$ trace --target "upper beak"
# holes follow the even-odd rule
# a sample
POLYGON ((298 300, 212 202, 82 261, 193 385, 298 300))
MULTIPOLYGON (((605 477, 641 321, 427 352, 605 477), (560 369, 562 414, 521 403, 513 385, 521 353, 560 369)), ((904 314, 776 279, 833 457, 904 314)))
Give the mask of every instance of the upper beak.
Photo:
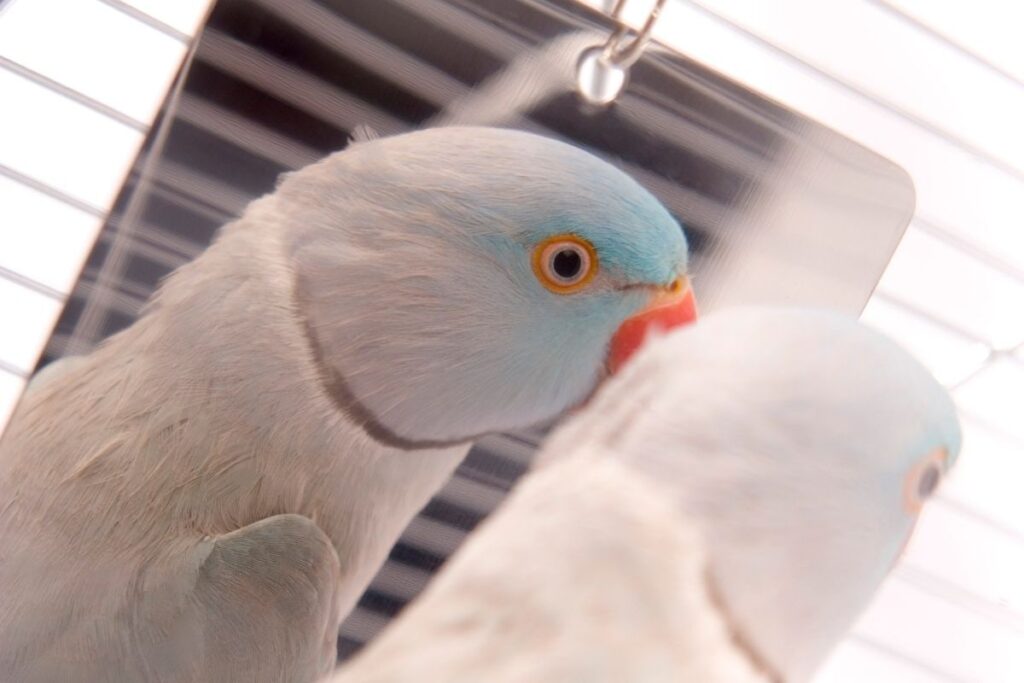
POLYGON ((694 322, 697 317, 696 302, 688 280, 684 276, 674 280, 668 287, 657 289, 649 303, 643 310, 624 321, 612 338, 607 361, 608 371, 615 374, 641 347, 651 331, 663 331, 694 322))

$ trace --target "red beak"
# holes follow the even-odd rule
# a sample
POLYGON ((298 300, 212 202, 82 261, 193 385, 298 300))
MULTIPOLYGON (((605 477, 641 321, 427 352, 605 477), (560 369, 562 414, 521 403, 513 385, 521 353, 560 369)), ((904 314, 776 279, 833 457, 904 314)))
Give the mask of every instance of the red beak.
POLYGON ((665 331, 696 321, 697 311, 694 295, 686 278, 679 278, 664 290, 660 290, 645 309, 624 321, 612 338, 607 363, 608 369, 613 375, 641 348, 649 333, 653 331, 665 331))

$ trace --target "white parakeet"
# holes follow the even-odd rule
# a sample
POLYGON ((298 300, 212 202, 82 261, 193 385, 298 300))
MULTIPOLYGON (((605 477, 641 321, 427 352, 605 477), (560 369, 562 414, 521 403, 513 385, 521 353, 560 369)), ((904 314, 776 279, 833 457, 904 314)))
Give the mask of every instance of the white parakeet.
POLYGON ((526 476, 492 518, 479 528, 417 600, 331 681, 338 683, 437 681, 447 683, 662 682, 729 683, 807 680, 865 604, 898 557, 921 508, 959 452, 960 432, 951 398, 917 362, 891 342, 854 321, 831 313, 776 309, 739 309, 715 314, 653 342, 578 415, 556 432, 542 450, 535 470, 526 476))
POLYGON ((649 325, 674 325, 694 317, 686 276, 687 247, 679 225, 658 201, 619 170, 569 145, 522 132, 477 128, 444 128, 363 142, 284 178, 275 192, 252 203, 203 255, 168 278, 140 320, 89 354, 49 373, 26 393, 0 445, 0 680, 22 683, 68 681, 310 682, 333 667, 339 619, 350 610, 406 524, 447 479, 477 434, 520 427, 553 417, 590 394, 606 369, 628 356, 649 325))

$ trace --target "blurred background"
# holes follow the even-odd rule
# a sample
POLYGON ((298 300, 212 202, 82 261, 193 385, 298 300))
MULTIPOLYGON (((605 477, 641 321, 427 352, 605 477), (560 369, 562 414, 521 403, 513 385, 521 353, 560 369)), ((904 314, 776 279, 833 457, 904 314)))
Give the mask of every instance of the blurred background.
MULTIPOLYGON (((1021 681, 1024 677, 1024 509, 1018 489, 1024 466, 1024 207, 1024 48, 1018 38, 1024 6, 999 1, 891 0, 667 1, 644 59, 634 67, 626 93, 608 110, 583 107, 569 90, 571 71, 552 68, 608 35, 610 3, 593 0, 337 0, 5 0, 0 15, 0 430, 31 372, 55 357, 84 351, 132 321, 161 277, 199 253, 218 227, 272 185, 277 175, 344 146, 353 127, 367 123, 384 134, 459 120, 522 127, 572 140, 614 160, 653 190, 685 224, 696 256, 698 294, 710 308, 743 301, 810 303, 854 312, 908 346, 950 387, 962 411, 967 440, 961 462, 925 514, 904 560, 818 678, 822 681, 1021 681)), ((479 445, 451 483, 413 523, 342 633, 340 656, 354 652, 394 616, 524 471, 539 433, 492 436, 479 445)), ((639 27, 654 3, 630 0, 620 19, 639 27)))

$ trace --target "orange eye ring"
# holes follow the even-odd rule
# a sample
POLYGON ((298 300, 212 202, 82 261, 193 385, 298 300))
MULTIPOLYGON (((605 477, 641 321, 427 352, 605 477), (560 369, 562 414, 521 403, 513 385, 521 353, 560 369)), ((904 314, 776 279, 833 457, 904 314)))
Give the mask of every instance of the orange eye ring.
POLYGON ((944 448, 937 448, 924 457, 914 465, 906 475, 903 488, 903 494, 904 508, 908 514, 915 515, 919 513, 925 502, 938 487, 947 468, 948 455, 944 448))
POLYGON ((536 277, 544 287, 556 294, 572 294, 585 288, 596 276, 598 269, 598 256, 592 244, 581 238, 571 234, 562 234, 547 238, 535 246, 532 255, 532 266, 536 277))

